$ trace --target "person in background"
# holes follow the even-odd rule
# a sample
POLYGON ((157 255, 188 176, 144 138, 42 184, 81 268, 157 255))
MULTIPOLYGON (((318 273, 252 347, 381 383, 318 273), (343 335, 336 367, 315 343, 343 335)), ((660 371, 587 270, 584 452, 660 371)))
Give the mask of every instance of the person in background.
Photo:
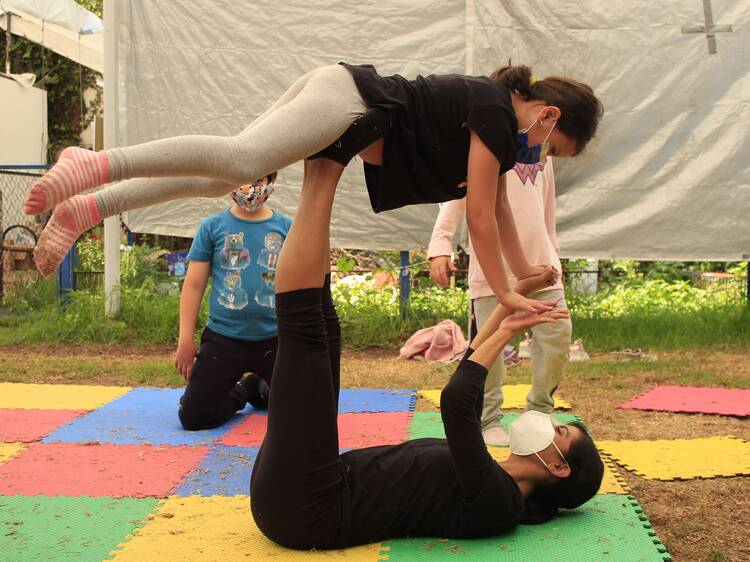
MULTIPOLYGON (((507 187, 509 206, 514 216, 522 249, 530 263, 551 264, 561 272, 555 224, 555 183, 552 159, 548 158, 536 164, 517 164, 507 175, 507 187)), ((553 395, 561 379, 568 357, 572 326, 569 317, 553 323, 539 324, 533 327, 532 366, 532 387, 527 397, 526 409, 549 413, 553 411, 553 395)), ((448 287, 448 275, 456 269, 451 260, 453 237, 465 214, 465 198, 442 204, 433 232, 428 251, 431 267, 431 279, 441 287, 448 287)), ((499 423, 503 401, 502 385, 506 369, 502 357, 491 366, 486 382, 482 418, 483 436, 488 445, 503 446, 509 443, 508 435, 499 423)), ((479 330, 497 305, 496 296, 488 285, 478 262, 472 254, 470 259, 468 276, 472 315, 479 330)), ((553 284, 528 295, 532 299, 557 301, 557 308, 567 308, 562 282, 559 275, 553 284)))
POLYGON ((270 382, 276 355, 277 337, 274 288, 276 263, 285 238, 291 226, 291 219, 273 211, 264 204, 275 176, 268 176, 253 184, 242 186, 232 192, 234 206, 205 219, 198 228, 188 256, 190 261, 180 300, 180 321, 178 346, 175 357, 175 366, 185 377, 187 387, 180 401, 179 419, 186 430, 208 429, 222 425, 248 403, 257 408, 267 408, 270 382), (209 278, 212 282, 207 326, 202 333, 200 347, 197 354, 193 338, 201 303, 209 278))

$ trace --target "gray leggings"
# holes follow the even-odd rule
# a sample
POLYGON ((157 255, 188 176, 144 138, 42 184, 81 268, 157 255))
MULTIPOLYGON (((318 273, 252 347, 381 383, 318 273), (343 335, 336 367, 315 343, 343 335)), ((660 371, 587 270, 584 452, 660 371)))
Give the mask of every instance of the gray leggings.
POLYGON ((367 108, 349 71, 343 65, 330 65, 313 70, 298 80, 262 115, 236 136, 231 137, 200 135, 178 136, 108 151, 110 181, 120 182, 94 193, 96 203, 102 217, 179 198, 190 197, 216 197, 227 194, 240 185, 248 183, 317 153, 336 141, 367 108))

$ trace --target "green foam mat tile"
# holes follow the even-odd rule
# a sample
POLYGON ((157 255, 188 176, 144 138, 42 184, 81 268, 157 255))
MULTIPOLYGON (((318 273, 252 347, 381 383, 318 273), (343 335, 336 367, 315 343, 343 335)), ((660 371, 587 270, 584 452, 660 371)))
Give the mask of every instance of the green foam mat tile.
MULTIPOLYGON (((410 439, 427 438, 445 438, 441 416, 439 412, 414 412, 412 423, 409 436, 410 439)), ((560 423, 566 424, 581 420, 580 416, 566 413, 555 413, 554 416, 560 423)), ((510 424, 521 414, 517 412, 509 412, 502 415, 500 423, 507 432, 510 424)))
POLYGON ((54 561, 67 562, 98 562, 105 558, 114 547, 125 540, 139 526, 159 501, 151 498, 134 498, 39 496, 0 496, 0 559, 6 562, 54 561))
POLYGON ((640 505, 631 496, 608 494, 597 496, 575 511, 562 511, 560 516, 543 525, 520 525, 509 533, 488 539, 456 540, 414 538, 385 541, 383 552, 389 562, 436 562, 440 561, 483 562, 547 562, 571 561, 664 562, 672 559, 652 528, 640 505))

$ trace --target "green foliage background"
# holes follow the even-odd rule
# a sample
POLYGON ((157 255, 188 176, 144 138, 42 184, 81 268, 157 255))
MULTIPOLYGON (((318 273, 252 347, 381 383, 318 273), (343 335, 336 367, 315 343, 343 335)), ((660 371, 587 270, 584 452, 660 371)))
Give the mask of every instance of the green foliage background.
MULTIPOLYGON (((10 54, 11 70, 14 74, 33 73, 37 78, 36 86, 47 91, 48 115, 48 162, 52 163, 59 149, 72 145, 78 145, 81 141, 81 132, 86 129, 99 111, 102 103, 102 91, 97 82, 101 75, 26 39, 13 35, 10 54), (88 103, 82 102, 82 92, 94 87, 98 94, 88 103)), ((103 0, 75 0, 80 4, 97 15, 102 16, 103 0)), ((5 50, 5 32, 0 30, 0 44, 5 50)))

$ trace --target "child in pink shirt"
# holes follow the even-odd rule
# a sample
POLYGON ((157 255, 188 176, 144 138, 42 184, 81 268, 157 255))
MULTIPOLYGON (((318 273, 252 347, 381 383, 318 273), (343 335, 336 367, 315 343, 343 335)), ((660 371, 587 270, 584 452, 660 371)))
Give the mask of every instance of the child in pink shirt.
MULTIPOLYGON (((530 264, 552 264, 558 272, 562 270, 559 258, 555 226, 555 189, 554 172, 551 157, 537 164, 517 164, 507 175, 507 191, 510 208, 513 214, 522 248, 530 264)), ((572 328, 570 320, 564 319, 554 323, 537 325, 532 330, 534 343, 532 347, 532 388, 527 397, 526 408, 551 413, 553 409, 553 394, 558 385, 567 360, 572 328)), ((428 257, 431 262, 431 278, 440 286, 447 286, 449 272, 456 269, 451 260, 454 234, 465 215, 466 203, 464 198, 443 203, 434 228, 428 251, 428 257)), ((501 357, 491 368, 486 381, 482 421, 483 432, 487 445, 506 445, 509 441, 506 433, 499 424, 503 399, 502 389, 505 367, 501 357)), ((469 286, 473 316, 479 329, 497 305, 497 299, 487 283, 477 260, 472 257, 469 264, 469 286)), ((528 296, 535 299, 557 300, 559 307, 566 308, 562 283, 559 278, 555 284, 528 296)), ((468 253, 472 254, 470 241, 468 253)))

